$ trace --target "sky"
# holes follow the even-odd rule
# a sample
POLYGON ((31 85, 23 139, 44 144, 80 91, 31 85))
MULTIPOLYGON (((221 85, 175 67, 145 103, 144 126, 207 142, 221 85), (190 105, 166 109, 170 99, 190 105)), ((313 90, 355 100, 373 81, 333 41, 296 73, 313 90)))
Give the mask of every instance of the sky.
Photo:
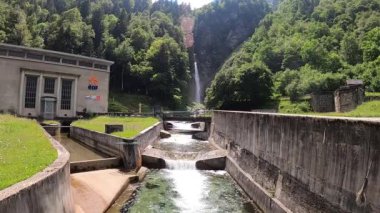
MULTIPOLYGON (((178 2, 179 4, 183 2, 186 3, 190 3, 193 10, 194 9, 195 9, 203 6, 213 1, 211 0, 178 0, 178 2)), ((153 0, 154 3, 155 0, 153 0)))
POLYGON ((210 3, 213 0, 178 0, 179 3, 185 2, 186 3, 190 3, 193 9, 201 7, 205 5, 206 4, 210 3))

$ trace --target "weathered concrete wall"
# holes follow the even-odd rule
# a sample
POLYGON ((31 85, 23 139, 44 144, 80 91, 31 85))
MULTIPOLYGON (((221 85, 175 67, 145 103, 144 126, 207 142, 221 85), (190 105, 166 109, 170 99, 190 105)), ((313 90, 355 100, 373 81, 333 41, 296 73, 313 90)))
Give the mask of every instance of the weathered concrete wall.
POLYGON ((114 158, 99 159, 93 160, 81 161, 71 162, 70 165, 70 172, 73 173, 84 172, 97 170, 101 170, 113 168, 118 168, 122 166, 123 164, 122 159, 118 157, 112 157, 114 158))
POLYGON ((69 157, 70 155, 59 143, 49 136, 50 139, 53 145, 58 151, 58 158, 48 167, 41 172, 24 181, 18 183, 10 187, 0 191, 0 213, 45 213, 57 212, 70 213, 74 211, 70 187, 70 170, 69 157))
POLYGON ((289 209, 296 212, 380 212, 380 122, 359 120, 360 119, 347 119, 312 117, 272 114, 215 111, 210 140, 229 151, 226 169, 248 193, 255 201, 262 200, 259 204, 265 210, 272 212, 280 212, 289 209), (287 207, 280 210, 271 209, 273 199, 287 207), (267 193, 250 193, 250 190, 258 190, 260 187, 267 193), (364 196, 359 196, 359 202, 355 201, 359 192, 364 196))
POLYGON ((153 126, 143 131, 137 136, 131 139, 127 139, 103 133, 72 126, 70 129, 70 137, 82 142, 98 151, 106 154, 112 156, 118 156, 123 159, 125 168, 129 170, 137 169, 141 167, 142 163, 141 156, 141 150, 145 149, 149 145, 153 144, 159 137, 160 130, 162 129, 162 123, 158 123, 153 126))

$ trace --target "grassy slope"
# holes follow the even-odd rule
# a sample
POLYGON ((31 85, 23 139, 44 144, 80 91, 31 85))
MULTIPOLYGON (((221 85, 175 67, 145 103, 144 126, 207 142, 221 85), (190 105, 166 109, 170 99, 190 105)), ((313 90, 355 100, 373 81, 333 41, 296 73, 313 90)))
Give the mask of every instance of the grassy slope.
POLYGON ((366 102, 359 106, 354 110, 350 112, 344 113, 334 113, 336 112, 328 113, 309 113, 314 115, 333 116, 353 117, 380 117, 380 101, 369 101, 371 102, 366 102))
POLYGON ((0 190, 26 179, 41 171, 53 162, 57 157, 57 151, 52 146, 36 121, 26 119, 16 118, 10 115, 0 115, 0 190))
POLYGON ((125 131, 113 133, 114 135, 126 138, 130 138, 135 136, 143 130, 151 126, 159 121, 157 118, 149 117, 145 118, 127 117, 115 117, 102 116, 87 120, 78 120, 71 125, 78 127, 100 132, 105 132, 105 124, 123 124, 125 131))
POLYGON ((121 93, 110 93, 109 104, 109 112, 131 112, 138 113, 139 111, 139 103, 143 104, 142 105, 142 113, 151 113, 152 111, 152 107, 151 100, 149 97, 140 95, 132 95, 121 93))
MULTIPOLYGON (((290 102, 290 100, 286 98, 281 98, 279 102, 278 109, 278 113, 301 114, 316 115, 331 116, 354 117, 380 117, 380 101, 372 101, 366 102, 359 106, 354 110, 350 112, 342 113, 330 112, 332 113, 322 113, 312 112, 311 106, 310 105, 309 100, 306 99, 295 102, 290 102)), ((377 97, 378 95, 374 93, 370 93, 373 97, 377 97)), ((366 94, 368 97, 367 93, 366 94)))

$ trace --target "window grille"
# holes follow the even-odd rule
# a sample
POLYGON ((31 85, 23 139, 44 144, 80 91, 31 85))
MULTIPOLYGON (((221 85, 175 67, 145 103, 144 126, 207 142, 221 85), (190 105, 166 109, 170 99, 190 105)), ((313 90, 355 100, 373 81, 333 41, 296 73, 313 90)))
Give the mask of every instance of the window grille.
POLYGON ((71 108, 71 102, 72 90, 72 86, 73 80, 62 79, 62 83, 61 98, 61 110, 70 110, 71 108))
POLYGON ((44 93, 49 94, 54 94, 55 92, 55 78, 45 78, 44 85, 44 93))
POLYGON ((25 108, 35 108, 36 102, 37 85, 38 77, 36 76, 26 76, 26 80, 25 95, 25 108))

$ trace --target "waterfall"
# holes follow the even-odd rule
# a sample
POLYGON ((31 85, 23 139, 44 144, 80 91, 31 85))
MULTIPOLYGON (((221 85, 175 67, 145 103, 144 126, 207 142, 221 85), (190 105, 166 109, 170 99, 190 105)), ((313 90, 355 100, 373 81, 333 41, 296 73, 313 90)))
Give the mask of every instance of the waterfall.
POLYGON ((200 103, 201 103, 201 97, 200 80, 199 73, 197 65, 197 62, 194 62, 194 66, 195 72, 194 71, 195 87, 195 102, 200 103))
POLYGON ((196 170, 196 161, 186 160, 165 160, 166 164, 166 167, 171 170, 196 170))

